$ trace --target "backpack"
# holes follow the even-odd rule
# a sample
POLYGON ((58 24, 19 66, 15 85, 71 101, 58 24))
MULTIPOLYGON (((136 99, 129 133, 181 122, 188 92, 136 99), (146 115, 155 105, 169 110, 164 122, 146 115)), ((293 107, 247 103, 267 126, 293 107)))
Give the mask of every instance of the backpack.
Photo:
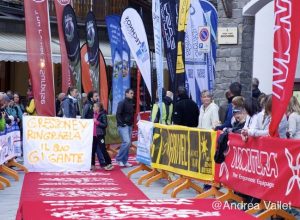
POLYGON ((221 164, 222 163, 225 161, 225 157, 224 153, 227 151, 228 147, 228 136, 229 132, 227 130, 220 134, 220 135, 217 141, 217 148, 215 153, 214 158, 215 163, 221 164))

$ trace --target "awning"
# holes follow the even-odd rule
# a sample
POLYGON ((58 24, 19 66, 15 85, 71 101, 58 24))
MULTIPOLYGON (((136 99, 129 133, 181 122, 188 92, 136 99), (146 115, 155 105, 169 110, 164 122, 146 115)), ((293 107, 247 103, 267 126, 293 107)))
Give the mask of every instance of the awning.
MULTIPOLYGON (((27 62, 26 41, 26 36, 24 35, 19 34, 4 33, 0 33, 0 61, 21 62, 27 62)), ((57 38, 52 38, 51 46, 52 50, 52 62, 55 63, 61 63, 61 61, 59 41, 57 38)), ((108 42, 100 42, 100 50, 101 50, 103 54, 107 64, 111 64, 111 51, 110 46, 108 42)), ((81 41, 81 47, 84 43, 84 41, 81 41)))

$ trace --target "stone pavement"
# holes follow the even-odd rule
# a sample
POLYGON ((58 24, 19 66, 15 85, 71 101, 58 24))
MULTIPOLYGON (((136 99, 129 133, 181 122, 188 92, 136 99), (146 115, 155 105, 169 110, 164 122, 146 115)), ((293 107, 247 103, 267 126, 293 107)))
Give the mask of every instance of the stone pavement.
MULTIPOLYGON (((14 220, 15 218, 18 207, 23 182, 24 178, 24 173, 20 170, 19 173, 20 180, 16 181, 12 178, 4 174, 0 174, 9 179, 11 183, 11 187, 5 187, 5 190, 0 190, 0 220, 14 220)), ((144 192, 149 199, 167 199, 171 198, 170 193, 166 194, 162 194, 162 188, 167 184, 167 180, 161 180, 157 182, 152 183, 151 187, 147 187, 143 185, 137 185, 137 182, 140 176, 146 173, 145 171, 141 172, 131 175, 131 180, 138 186, 140 190, 144 192)), ((177 197, 180 198, 192 198, 196 196, 196 191, 189 189, 179 193, 177 197)), ((132 167, 130 168, 122 168, 123 172, 127 175, 128 172, 133 169, 132 167)))

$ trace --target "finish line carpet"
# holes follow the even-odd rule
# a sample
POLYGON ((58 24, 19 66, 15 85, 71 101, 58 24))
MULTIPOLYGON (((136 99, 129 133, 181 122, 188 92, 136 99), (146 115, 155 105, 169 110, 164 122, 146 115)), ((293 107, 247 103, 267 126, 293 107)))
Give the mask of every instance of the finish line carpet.
POLYGON ((53 173, 26 173, 24 181, 20 201, 19 208, 16 219, 21 220, 75 219, 85 220, 92 219, 180 219, 184 218, 193 219, 215 219, 219 218, 226 219, 252 219, 252 217, 240 211, 224 210, 216 211, 212 208, 212 204, 217 200, 210 199, 206 200, 181 199, 159 200, 149 200, 124 174, 118 166, 113 171, 81 172, 53 173))

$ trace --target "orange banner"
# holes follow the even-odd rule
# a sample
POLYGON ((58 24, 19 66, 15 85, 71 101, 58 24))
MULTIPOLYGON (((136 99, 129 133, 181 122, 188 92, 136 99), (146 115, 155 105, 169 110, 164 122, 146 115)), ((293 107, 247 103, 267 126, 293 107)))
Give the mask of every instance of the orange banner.
POLYGON ((85 43, 81 48, 81 62, 82 80, 82 84, 84 92, 87 93, 92 90, 93 90, 92 82, 90 77, 89 70, 89 65, 87 51, 87 47, 85 43))
POLYGON ((99 82, 100 94, 100 101, 103 103, 105 111, 106 110, 108 110, 108 83, 107 78, 106 65, 104 57, 100 49, 99 59, 100 61, 100 78, 99 82))

